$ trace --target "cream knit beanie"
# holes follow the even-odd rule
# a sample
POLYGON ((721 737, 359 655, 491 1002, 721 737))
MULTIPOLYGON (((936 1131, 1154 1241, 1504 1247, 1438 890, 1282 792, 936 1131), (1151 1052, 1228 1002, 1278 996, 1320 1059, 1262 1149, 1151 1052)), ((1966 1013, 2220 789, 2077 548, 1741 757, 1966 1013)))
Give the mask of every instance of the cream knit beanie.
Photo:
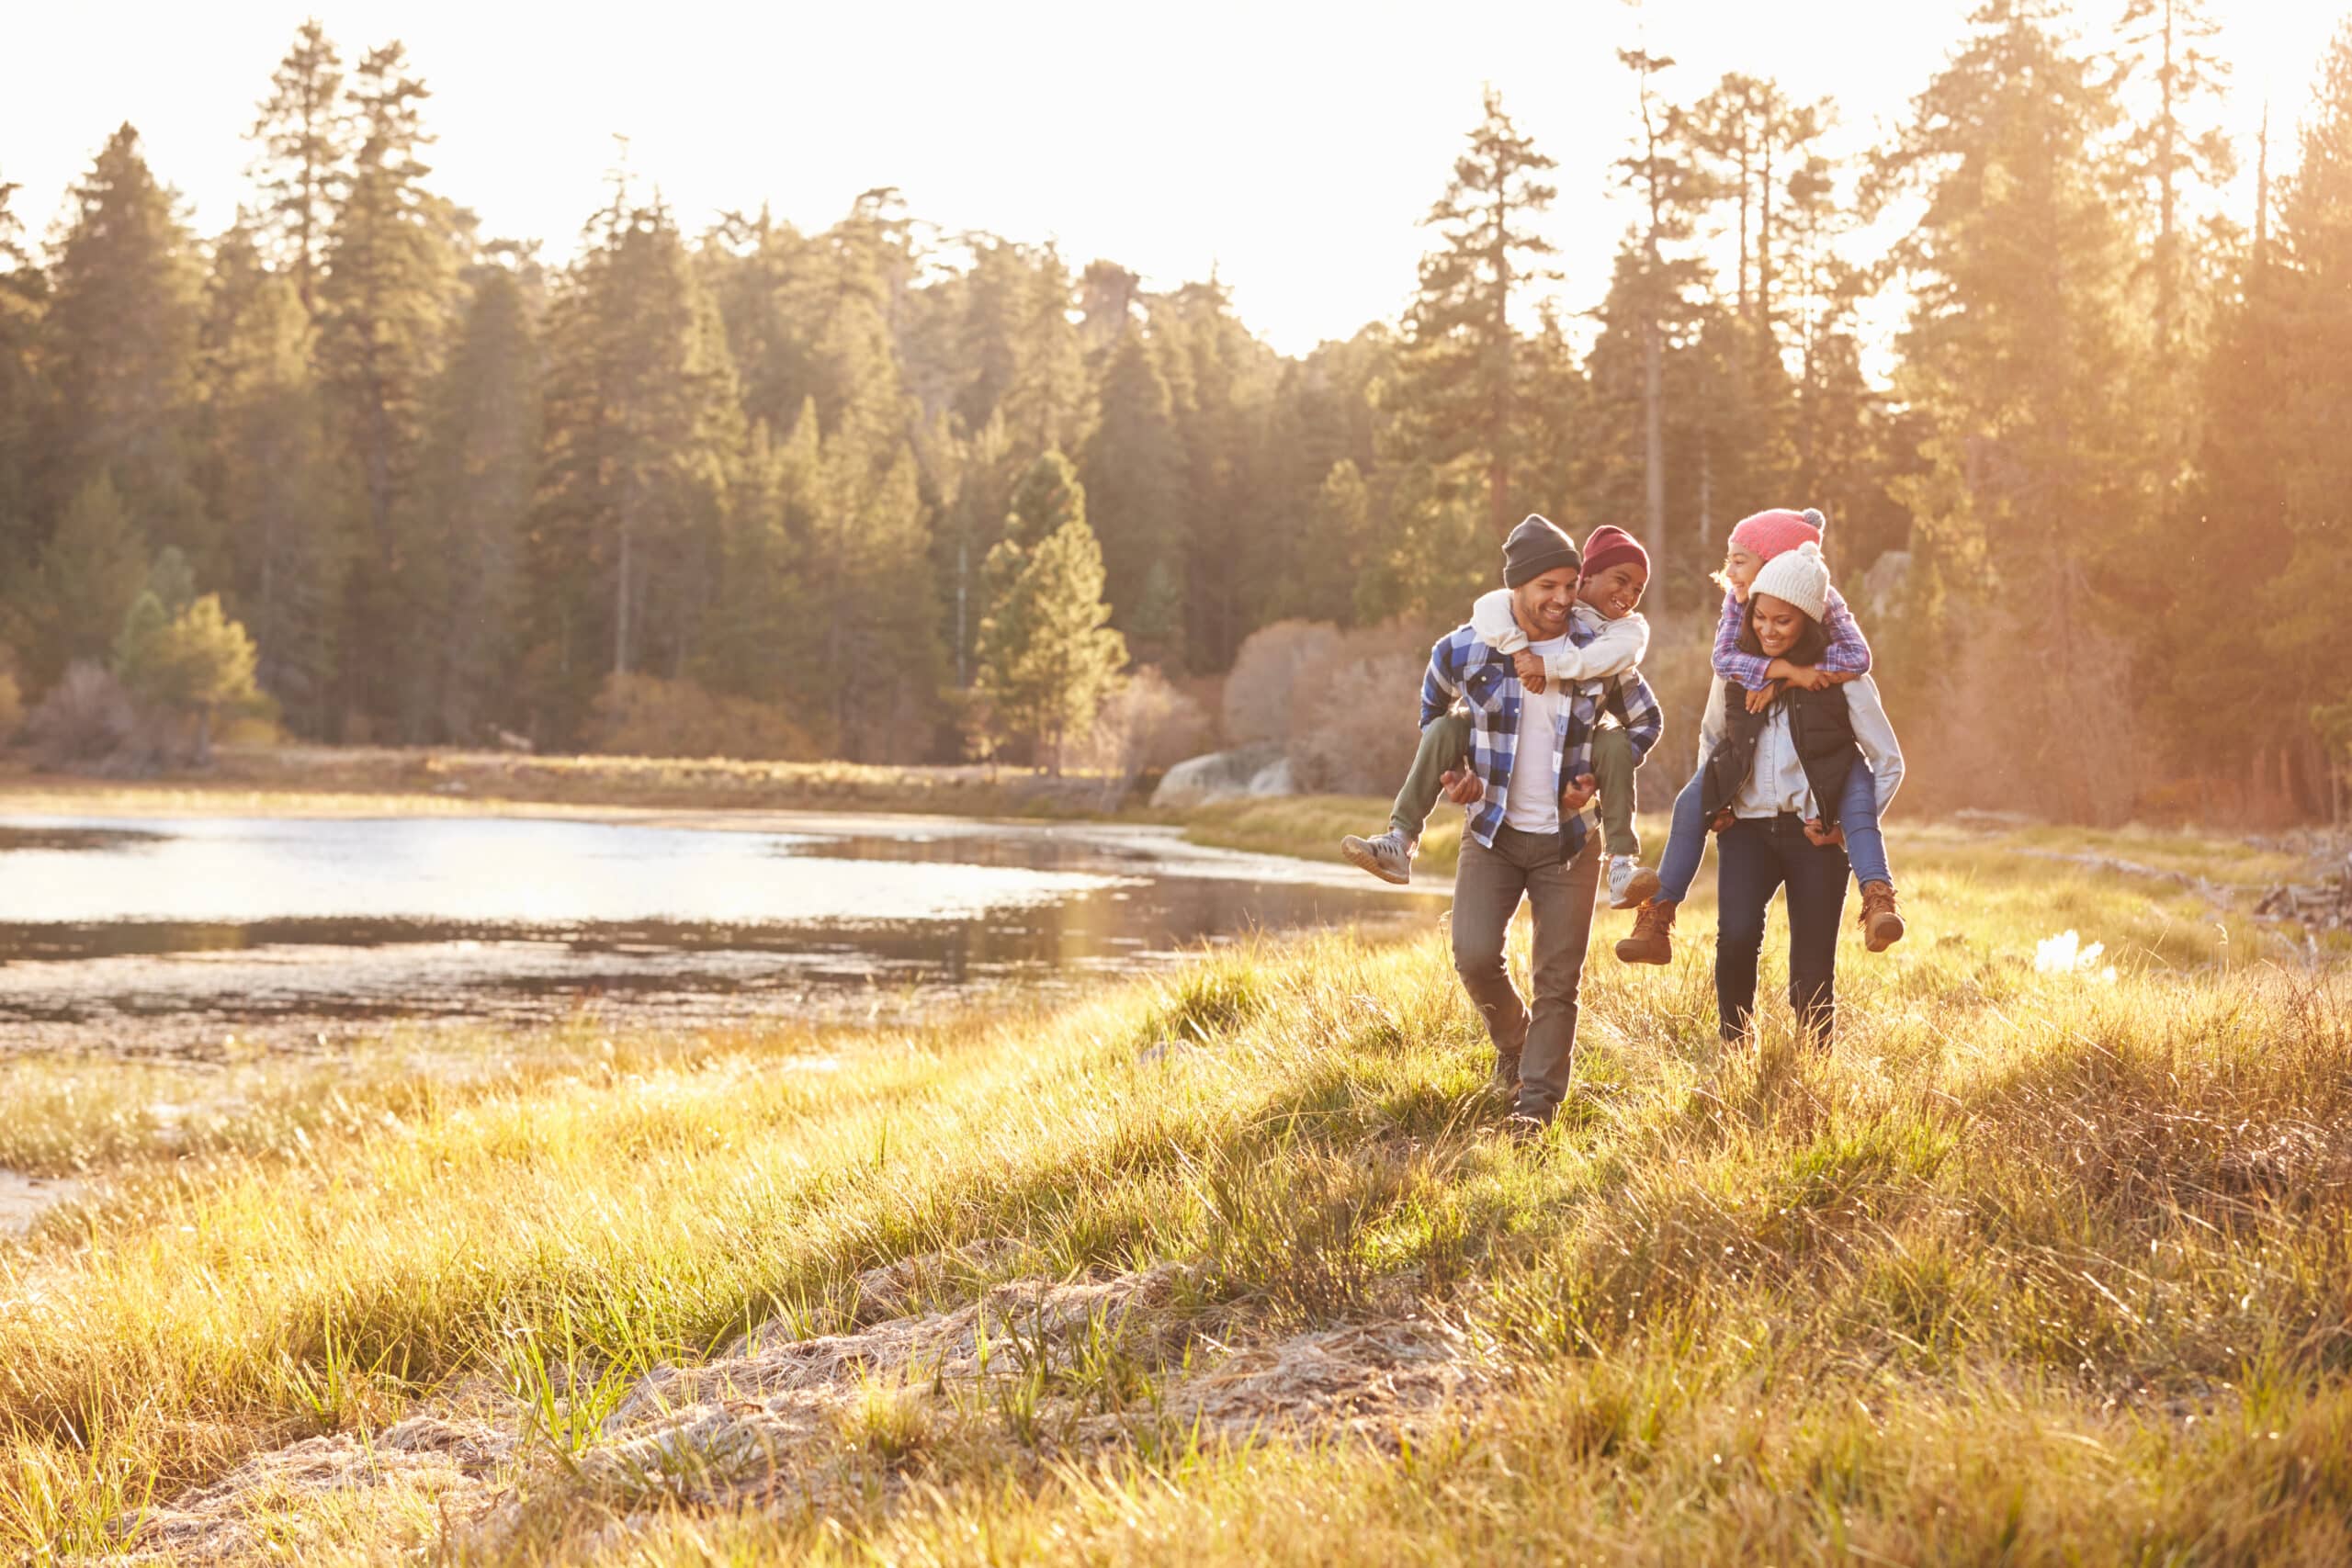
POLYGON ((1826 616, 1831 575, 1817 543, 1808 540, 1768 560, 1749 584, 1749 595, 1768 594, 1797 607, 1819 623, 1826 616))

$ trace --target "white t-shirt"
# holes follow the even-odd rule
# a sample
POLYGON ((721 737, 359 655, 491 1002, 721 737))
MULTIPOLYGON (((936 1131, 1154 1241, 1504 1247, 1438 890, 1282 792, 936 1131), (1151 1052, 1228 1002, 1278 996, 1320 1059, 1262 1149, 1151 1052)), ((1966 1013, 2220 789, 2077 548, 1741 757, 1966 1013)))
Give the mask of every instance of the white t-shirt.
MULTIPOLYGON (((1521 708, 1514 761, 1508 789, 1504 821, 1509 827, 1532 835, 1560 831, 1559 801, 1560 789, 1558 728, 1574 689, 1556 681, 1548 681, 1542 694, 1520 690, 1521 708)), ((1569 639, 1565 636, 1530 646, 1529 650, 1547 663, 1568 647, 1569 639)))

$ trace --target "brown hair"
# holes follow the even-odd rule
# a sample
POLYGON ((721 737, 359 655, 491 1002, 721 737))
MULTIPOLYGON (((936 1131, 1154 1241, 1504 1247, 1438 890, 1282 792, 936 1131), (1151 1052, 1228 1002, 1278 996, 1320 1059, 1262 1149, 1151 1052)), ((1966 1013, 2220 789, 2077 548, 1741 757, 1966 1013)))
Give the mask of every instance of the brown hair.
MULTIPOLYGON (((1803 625, 1793 644, 1781 657, 1793 665, 1815 666, 1828 650, 1828 636, 1819 621, 1800 610, 1803 625)), ((1760 643, 1754 627, 1754 614, 1758 595, 1752 589, 1743 604, 1737 646, 1742 652, 1759 657, 1763 656, 1760 643)))

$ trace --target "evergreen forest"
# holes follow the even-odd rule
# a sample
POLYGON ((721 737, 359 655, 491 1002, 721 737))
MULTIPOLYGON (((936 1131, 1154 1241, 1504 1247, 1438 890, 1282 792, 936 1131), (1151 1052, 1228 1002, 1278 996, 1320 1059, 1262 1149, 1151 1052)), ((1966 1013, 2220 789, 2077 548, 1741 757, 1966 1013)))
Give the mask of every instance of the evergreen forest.
MULTIPOLYGON (((1058 759, 1126 671, 1183 681, 1228 671, 1253 632, 1299 619, 1423 637, 1462 619, 1521 515, 1627 526, 1652 552, 1656 644, 1704 649, 1728 526, 1763 506, 1815 506, 1903 724, 1947 796, 2101 818, 2200 797, 2311 818, 2334 811, 2352 726, 2335 606, 2352 590, 2352 21, 2337 32, 2298 122, 2225 137, 2230 73, 2202 0, 1984 0, 1894 135, 1862 155, 1829 155, 1838 107, 1750 75, 1689 81, 1669 59, 1624 52, 1623 234, 1608 276, 1561 278, 1545 236, 1555 164, 1496 93, 1467 105, 1451 177, 1428 192, 1427 250, 1406 311, 1294 358, 1255 335, 1216 276, 1154 287, 1123 264, 1011 236, 942 232, 883 187, 820 231, 746 209, 681 214, 647 177, 617 175, 577 236, 500 237, 435 179, 429 63, 304 25, 274 69, 256 62, 250 199, 224 233, 193 232, 165 162, 123 123, 54 216, 19 209, 0 148, 0 640, 23 722, 57 728, 109 701, 249 714, 318 742, 595 749, 633 703, 710 714, 742 755, 894 763, 1058 759)), ((1414 692, 1392 702, 1408 744, 1414 692)))

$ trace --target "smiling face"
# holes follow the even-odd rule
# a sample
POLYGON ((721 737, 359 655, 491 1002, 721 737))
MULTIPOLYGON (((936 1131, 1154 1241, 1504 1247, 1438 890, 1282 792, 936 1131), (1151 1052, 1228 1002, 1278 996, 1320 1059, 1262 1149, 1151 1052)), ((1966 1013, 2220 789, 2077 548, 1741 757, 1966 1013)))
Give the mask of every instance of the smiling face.
POLYGON ((1795 646, 1809 622, 1809 617, 1796 606, 1769 594, 1757 594, 1750 608, 1751 624, 1758 642, 1767 658, 1783 657, 1795 646))
POLYGON ((1645 567, 1636 561, 1618 561, 1585 580, 1577 596, 1609 620, 1622 619, 1638 607, 1646 586, 1648 574, 1645 567))
POLYGON ((1728 547, 1721 574, 1737 602, 1745 603, 1749 585, 1764 563, 1764 558, 1756 552, 1736 543, 1728 547))
POLYGON ((1575 568, 1562 567, 1549 570, 1510 590, 1514 615, 1522 630, 1534 641, 1548 641, 1566 634, 1569 614, 1577 593, 1577 573, 1575 568))

